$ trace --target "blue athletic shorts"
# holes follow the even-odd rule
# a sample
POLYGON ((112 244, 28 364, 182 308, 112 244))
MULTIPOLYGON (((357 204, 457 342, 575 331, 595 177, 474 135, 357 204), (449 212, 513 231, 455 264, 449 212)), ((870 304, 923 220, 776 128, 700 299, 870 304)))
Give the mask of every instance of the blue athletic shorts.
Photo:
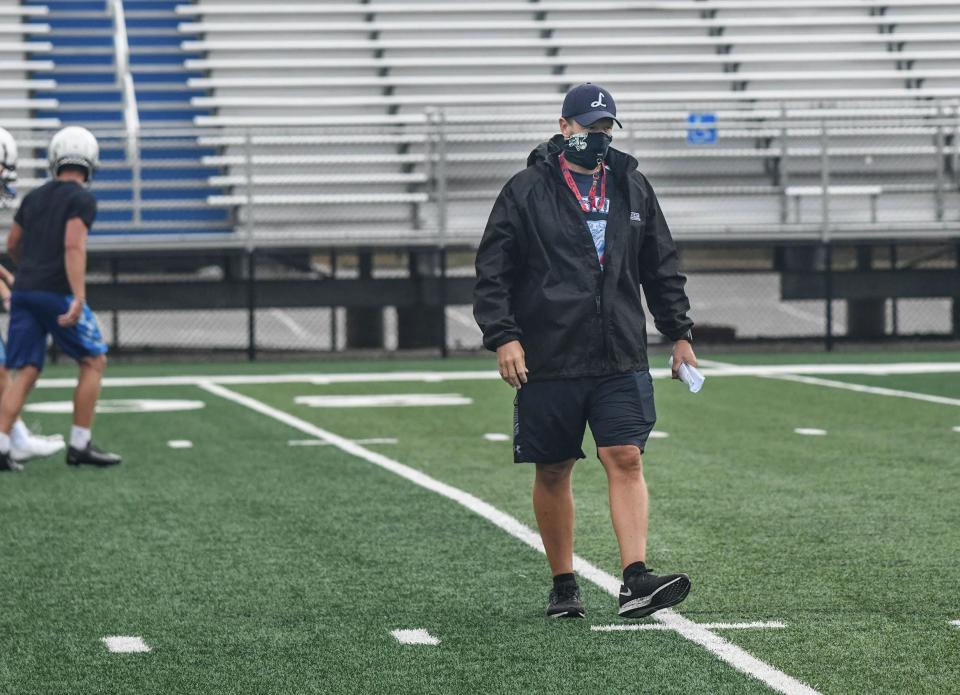
POLYGON ((609 376, 551 380, 527 383, 518 391, 515 401, 514 424, 514 462, 559 463, 569 460, 586 458, 581 446, 588 422, 598 447, 634 445, 643 450, 656 421, 653 385, 649 371, 644 370, 609 376))
POLYGON ((108 349, 102 338, 97 322, 89 306, 85 305, 80 321, 72 327, 63 327, 58 324, 58 317, 67 312, 73 296, 38 290, 14 291, 12 295, 7 347, 6 364, 7 369, 18 369, 29 364, 43 370, 47 347, 47 335, 52 336, 54 342, 65 354, 78 361, 88 357, 95 357, 106 353, 108 349))

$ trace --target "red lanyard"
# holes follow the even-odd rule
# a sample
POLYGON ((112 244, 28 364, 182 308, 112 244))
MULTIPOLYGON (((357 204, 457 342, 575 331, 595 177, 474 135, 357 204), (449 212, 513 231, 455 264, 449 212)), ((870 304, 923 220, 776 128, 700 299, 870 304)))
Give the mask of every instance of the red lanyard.
POLYGON ((600 163, 599 172, 594 172, 592 184, 587 197, 587 203, 583 202, 580 191, 574 180, 564 155, 560 153, 559 160, 562 174, 566 183, 574 195, 583 212, 590 213, 592 203, 594 210, 602 212, 605 206, 606 196, 606 174, 604 165, 600 163), (600 198, 597 197, 598 180, 600 189, 600 198))

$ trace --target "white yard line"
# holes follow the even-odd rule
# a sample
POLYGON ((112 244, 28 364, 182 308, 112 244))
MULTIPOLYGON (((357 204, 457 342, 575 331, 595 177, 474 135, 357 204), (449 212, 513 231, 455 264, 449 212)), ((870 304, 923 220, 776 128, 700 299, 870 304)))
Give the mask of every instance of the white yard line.
MULTIPOLYGON (((399 440, 396 438, 370 438, 368 439, 358 439, 353 441, 358 444, 368 445, 379 444, 398 444, 399 440)), ((314 440, 288 440, 288 446, 329 446, 332 444, 326 441, 313 439, 314 440)))
MULTIPOLYGON (((437 383, 449 381, 475 381, 500 380, 499 374, 493 369, 473 371, 419 371, 352 373, 313 373, 246 375, 212 375, 145 377, 106 377, 101 384, 105 387, 195 386, 205 383, 214 383, 224 385, 245 385, 299 383, 322 385, 346 383, 401 383, 406 382, 437 383)), ((960 362, 924 363, 755 365, 749 366, 728 364, 701 360, 704 376, 754 376, 758 377, 793 376, 799 374, 822 375, 880 375, 960 373, 960 362)), ((40 379, 37 388, 72 388, 77 384, 74 378, 40 379)), ((662 379, 671 377, 668 368, 654 368, 649 371, 654 378, 662 379)))
MULTIPOLYGON (((449 381, 500 380, 499 373, 492 371, 411 372, 382 372, 337 374, 325 373, 272 374, 254 375, 214 375, 147 377, 106 377, 101 384, 105 387, 195 386, 205 383, 215 383, 225 385, 266 385, 300 383, 322 385, 356 383, 435 383, 449 381)), ((76 380, 71 378, 42 379, 37 383, 37 388, 74 388, 76 380)))
POLYGON ((950 621, 950 624, 957 627, 960 627, 960 620, 954 620, 950 621))
POLYGON ((510 441, 511 436, 503 433, 487 433, 483 435, 485 440, 493 442, 499 442, 510 441))
POLYGON ((773 378, 781 380, 827 387, 877 395, 904 398, 946 405, 960 406, 960 399, 916 392, 857 384, 806 376, 794 375, 780 375, 773 378))
POLYGON ((100 639, 111 653, 146 653, 152 650, 145 642, 142 637, 136 636, 107 636, 100 639))
MULTIPOLYGON (((762 378, 767 378, 877 395, 903 398, 953 406, 960 406, 960 399, 952 398, 917 392, 844 382, 803 375, 794 372, 814 373, 803 365, 779 365, 784 369, 760 372, 750 375, 762 378)), ((904 363, 901 370, 889 369, 898 365, 857 365, 863 369, 856 371, 822 371, 818 373, 827 374, 882 375, 932 373, 951 373, 959 370, 952 368, 959 363, 926 363, 927 367, 942 366, 949 367, 943 371, 923 371, 918 368, 925 363, 904 363), (866 370, 868 366, 883 366, 886 370, 866 370)), ((726 371, 718 376, 732 375, 738 367, 732 364, 708 360, 700 360, 701 364, 705 365, 704 373, 716 368, 726 371)), ((837 368, 843 365, 823 365, 837 368)))
MULTIPOLYGON (((343 451, 389 471, 419 486, 448 498, 491 522, 515 538, 542 553, 544 549, 539 535, 516 519, 469 493, 435 479, 413 468, 363 447, 349 440, 248 396, 230 390, 219 384, 208 381, 199 383, 200 388, 322 440, 327 441, 343 451)), ((740 671, 761 681, 774 690, 789 695, 818 695, 815 690, 757 658, 745 650, 727 641, 708 629, 668 609, 660 611, 652 616, 660 623, 689 640, 705 648, 717 657, 740 671)), ((580 557, 574 556, 574 569, 583 578, 594 583, 612 596, 618 596, 621 581, 580 557)))
POLYGON ((422 628, 418 628, 415 630, 395 630, 389 634, 394 636, 400 644, 423 644, 432 647, 439 645, 441 641, 422 628))
POLYGON ((294 400, 295 404, 316 408, 332 408, 336 409, 351 408, 394 407, 445 407, 471 405, 473 400, 458 394, 421 394, 406 393, 400 394, 329 395, 313 395, 297 396, 294 400))
MULTIPOLYGON (((876 363, 788 364, 766 365, 740 365, 704 359, 699 361, 703 374, 715 376, 755 376, 762 377, 769 376, 805 374, 816 375, 875 375, 882 376, 912 374, 935 374, 960 372, 960 362, 922 362, 876 363)), ((657 376, 657 370, 652 370, 652 375, 657 376)))
POLYGON ((819 428, 795 428, 794 431, 797 434, 808 436, 825 436, 829 433, 827 431, 819 428))
POLYGON ((432 635, 425 629, 401 629, 393 630, 390 634, 394 637, 402 644, 435 646, 440 644, 440 640, 432 635))

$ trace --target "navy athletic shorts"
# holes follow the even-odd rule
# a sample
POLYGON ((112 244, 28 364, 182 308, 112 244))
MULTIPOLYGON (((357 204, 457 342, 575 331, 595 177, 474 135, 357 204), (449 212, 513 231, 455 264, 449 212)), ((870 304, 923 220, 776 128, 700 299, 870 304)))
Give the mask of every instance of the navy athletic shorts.
POLYGON ((39 290, 14 290, 12 295, 7 347, 6 364, 7 369, 19 369, 29 364, 43 370, 48 334, 63 352, 77 361, 106 353, 108 349, 101 336, 98 324, 89 306, 85 305, 79 323, 70 327, 59 326, 57 319, 68 310, 72 300, 72 296, 39 290))
POLYGON ((549 464, 585 458, 581 445, 588 422, 598 447, 634 445, 643 451, 656 420, 653 385, 649 371, 644 370, 608 376, 550 380, 525 384, 516 395, 514 416, 514 459, 516 463, 528 462, 549 464))

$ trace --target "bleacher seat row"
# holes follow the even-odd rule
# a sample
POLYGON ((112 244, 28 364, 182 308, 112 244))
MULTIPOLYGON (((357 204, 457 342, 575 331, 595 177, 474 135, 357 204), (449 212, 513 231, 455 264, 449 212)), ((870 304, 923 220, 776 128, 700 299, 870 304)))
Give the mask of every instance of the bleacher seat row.
POLYGON ((176 238, 242 229, 265 238, 311 234, 343 240, 365 233, 386 238, 426 239, 445 218, 451 233, 475 241, 496 187, 524 164, 527 150, 554 131, 561 94, 572 84, 589 80, 607 85, 617 96, 627 129, 617 133, 617 144, 632 151, 663 192, 663 204, 679 232, 708 227, 720 234, 793 223, 816 226, 815 214, 785 215, 788 205, 818 209, 822 119, 830 120, 828 142, 837 225, 913 224, 943 230, 956 220, 960 117, 960 7, 955 0, 632 0, 593 2, 586 17, 581 3, 568 0, 493 0, 486 2, 381 0, 346 2, 227 0, 125 0, 123 4, 142 133, 137 164, 125 157, 112 21, 105 1, 52 2, 0 0, 0 97, 0 118, 38 144, 31 164, 42 163, 41 130, 75 122, 107 132, 104 169, 97 186, 105 205, 102 231, 164 233, 176 238), (689 113, 714 115, 719 125, 717 144, 690 144, 689 113), (880 199, 847 193, 857 186, 881 187, 880 199), (441 175, 446 213, 437 210, 441 175), (132 185, 141 170, 143 186, 132 185))

